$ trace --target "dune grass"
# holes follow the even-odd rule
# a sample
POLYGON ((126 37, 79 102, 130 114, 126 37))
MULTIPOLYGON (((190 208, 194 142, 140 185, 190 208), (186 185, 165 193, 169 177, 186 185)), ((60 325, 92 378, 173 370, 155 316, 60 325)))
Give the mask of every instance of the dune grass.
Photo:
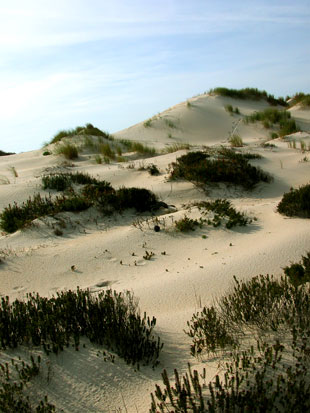
POLYGON ((264 90, 262 91, 255 88, 231 89, 223 87, 218 87, 210 90, 209 89, 209 93, 212 94, 229 97, 237 99, 250 100, 265 100, 272 105, 276 105, 287 106, 286 101, 282 98, 275 98, 274 95, 269 94, 264 90))
POLYGON ((88 123, 84 126, 77 126, 76 128, 64 130, 59 131, 52 139, 49 144, 51 144, 59 142, 64 138, 70 138, 77 135, 84 135, 99 136, 105 138, 109 140, 114 140, 113 136, 106 132, 101 131, 101 130, 96 127, 95 127, 90 123, 88 123))
POLYGON ((78 158, 78 150, 76 146, 70 143, 60 143, 59 145, 55 147, 55 154, 58 155, 63 155, 66 159, 71 160, 78 158))
POLYGON ((289 103, 289 106, 292 107, 298 104, 299 104, 304 108, 309 108, 310 106, 310 94, 305 94, 301 92, 295 94, 292 99, 289 103))

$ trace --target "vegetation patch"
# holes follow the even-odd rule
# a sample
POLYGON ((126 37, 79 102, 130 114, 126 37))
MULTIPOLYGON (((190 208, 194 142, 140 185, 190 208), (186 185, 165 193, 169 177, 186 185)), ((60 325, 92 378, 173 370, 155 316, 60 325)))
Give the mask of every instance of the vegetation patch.
POLYGON ((241 147, 243 146, 243 142, 241 137, 238 135, 235 134, 233 135, 229 138, 229 142, 232 147, 241 147))
POLYGON ((197 206, 204 216, 208 217, 207 218, 206 222, 210 225, 217 227, 221 225, 224 221, 226 229, 230 229, 236 226, 245 226, 253 221, 243 213, 238 212, 232 205, 231 202, 225 199, 217 199, 214 201, 202 201, 198 203, 192 204, 197 206), (211 211, 213 213, 213 217, 208 216, 211 211))
POLYGON ((292 107, 298 104, 305 108, 309 108, 310 106, 310 94, 298 93, 291 99, 290 103, 289 101, 289 106, 292 107))
POLYGON ((280 110, 273 108, 268 108, 263 111, 259 111, 245 117, 244 120, 245 123, 253 123, 258 121, 262 122, 265 128, 270 128, 276 125, 279 129, 279 136, 284 136, 299 131, 299 130, 294 119, 291 119, 291 113, 285 110, 280 110))
POLYGON ((277 207, 277 211, 282 214, 287 216, 294 217, 294 216, 304 218, 310 218, 310 184, 307 184, 297 189, 291 188, 290 192, 284 194, 280 202, 277 207))
POLYGON ((69 188, 71 188, 73 183, 81 185, 90 184, 94 184, 98 183, 98 180, 85 173, 79 172, 74 173, 66 173, 52 174, 46 175, 42 177, 42 183, 43 189, 53 189, 57 191, 63 191, 69 188))
POLYGON ((205 152, 198 151, 189 153, 178 158, 175 162, 170 165, 170 179, 184 179, 192 182, 198 185, 204 185, 221 182, 229 184, 239 185, 247 189, 252 189, 259 181, 267 182, 271 182, 271 177, 266 173, 257 167, 250 165, 247 159, 241 154, 225 148, 223 148, 211 155, 205 152))
POLYGON ((302 256, 302 260, 298 263, 293 263, 289 266, 284 267, 284 272, 285 274, 293 285, 297 287, 300 285, 310 281, 310 252, 309 252, 305 255, 307 256, 302 256))
POLYGON ((183 232, 195 231, 196 228, 202 226, 202 222, 195 219, 191 219, 186 214, 184 217, 179 220, 175 221, 175 227, 178 231, 183 232))
POLYGON ((97 136, 112 140, 114 139, 113 136, 106 132, 104 132, 99 129, 95 127, 90 123, 88 123, 84 126, 77 126, 77 127, 73 129, 63 130, 59 131, 52 139, 50 142, 51 144, 56 143, 60 141, 64 138, 70 138, 77 135, 86 135, 97 136))
POLYGON ((76 146, 70 143, 60 143, 55 149, 56 156, 57 155, 63 155, 66 159, 70 160, 78 158, 78 150, 76 146))
POLYGON ((73 343, 76 349, 79 349, 80 336, 87 336, 91 342, 102 345, 115 352, 129 364, 137 364, 141 362, 155 366, 158 362, 159 353, 163 345, 151 334, 156 323, 156 319, 147 317, 145 313, 143 317, 140 316, 136 301, 130 292, 120 293, 110 290, 100 292, 97 296, 93 295, 88 291, 78 290, 58 293, 56 297, 48 298, 39 296, 39 294, 28 294, 26 301, 15 300, 11 304, 8 297, 1 299, 0 312, 0 344, 2 349, 15 348, 20 345, 41 346, 47 354, 52 352, 57 354, 73 343))
MULTIPOLYGON (((187 333, 192 339, 191 351, 194 356, 205 352, 212 353, 226 348, 230 349, 226 359, 223 379, 216 375, 215 379, 206 384, 205 379, 205 372, 201 375, 189 367, 189 371, 181 379, 177 370, 175 370, 175 383, 171 384, 166 371, 162 372, 163 388, 156 384, 155 392, 151 394, 152 402, 150 412, 198 412, 202 413, 224 411, 274 412, 279 411, 301 413, 310 409, 310 388, 309 359, 310 349, 308 337, 310 333, 310 318, 309 285, 302 283, 298 287, 290 282, 286 277, 276 279, 268 275, 260 275, 248 281, 239 281, 235 278, 234 290, 221 297, 214 305, 203 308, 201 312, 197 312, 188 323, 189 329, 187 333), (244 347, 240 346, 241 341, 250 336, 252 341, 244 347)), ((306 260, 310 260, 310 254, 307 255, 306 260)))
POLYGON ((40 355, 36 360, 31 355, 30 360, 30 364, 20 360, 11 359, 11 366, 7 363, 0 363, 0 400, 1 412, 6 413, 16 412, 31 413, 35 412, 42 413, 50 413, 55 412, 55 406, 49 403, 46 397, 35 406, 31 403, 27 394, 27 388, 31 379, 39 375, 40 371, 41 363, 40 355))
POLYGON ((4 156, 11 155, 16 154, 14 153, 7 152, 0 150, 0 151, 0 156, 4 156))
POLYGON ((236 99, 261 100, 265 100, 272 105, 276 105, 287 106, 286 101, 282 98, 275 98, 274 95, 268 94, 265 90, 261 91, 256 88, 231 89, 223 87, 218 87, 213 89, 210 89, 209 93, 221 96, 231 97, 236 99))

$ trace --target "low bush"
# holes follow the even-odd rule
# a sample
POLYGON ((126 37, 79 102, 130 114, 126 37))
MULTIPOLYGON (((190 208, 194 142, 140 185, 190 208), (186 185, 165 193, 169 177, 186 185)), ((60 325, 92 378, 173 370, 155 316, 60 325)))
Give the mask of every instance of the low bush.
POLYGON ((119 142, 124 145, 127 150, 132 152, 136 152, 142 155, 154 155, 157 153, 156 152, 155 148, 144 145, 138 142, 122 139, 119 142))
POLYGON ((106 132, 104 132, 99 129, 95 127, 90 123, 88 123, 83 127, 81 126, 77 126, 77 127, 73 129, 63 130, 59 131, 52 139, 50 143, 55 143, 59 142, 64 138, 72 137, 81 134, 86 135, 97 136, 105 138, 109 140, 114 140, 113 136, 106 132))
POLYGON ((154 317, 150 319, 144 312, 144 317, 140 316, 136 301, 130 292, 120 293, 110 290, 100 292, 97 296, 93 295, 88 291, 78 290, 58 293, 56 297, 48 298, 39 296, 39 294, 28 294, 26 301, 15 300, 11 304, 8 297, 1 297, 0 314, 0 344, 2 349, 15 348, 20 345, 42 346, 47 355, 51 352, 58 353, 74 342, 74 346, 78 351, 80 336, 87 336, 91 342, 102 345, 115 352, 129 364, 135 364, 142 363, 156 365, 162 345, 159 338, 155 338, 152 334, 156 321, 154 317))
POLYGON ((16 154, 14 153, 7 152, 0 150, 0 151, 0 156, 4 156, 11 155, 16 154))
POLYGON ((298 93, 291 99, 290 103, 289 101, 289 106, 292 107, 296 105, 296 104, 300 104, 301 106, 305 108, 310 107, 310 94, 298 93))
POLYGON ((55 151, 56 155, 63 155, 65 158, 70 160, 78 158, 78 150, 76 146, 72 144, 68 143, 62 143, 55 148, 55 151))
POLYGON ((201 227, 202 224, 198 220, 189 218, 189 217, 185 215, 184 217, 179 220, 175 221, 175 226, 178 231, 183 232, 195 231, 196 227, 201 227))
POLYGON ((76 212, 84 210, 90 207, 90 203, 84 198, 75 194, 68 197, 62 196, 52 199, 51 196, 43 197, 39 194, 38 194, 19 205, 15 203, 4 208, 0 215, 0 225, 3 230, 9 233, 12 233, 29 225, 30 225, 33 220, 48 215, 52 215, 66 211, 72 211, 76 212))
POLYGON ((294 119, 291 119, 291 113, 285 110, 278 111, 280 110, 273 108, 269 108, 262 111, 254 112, 253 114, 249 115, 244 118, 245 123, 253 123, 258 121, 263 122, 265 127, 269 128, 275 125, 279 127, 279 136, 284 136, 293 133, 297 132, 299 130, 294 119))
POLYGON ((192 182, 198 185, 203 185, 221 182, 229 184, 234 184, 242 186, 246 189, 252 189, 259 181, 267 182, 271 182, 271 177, 266 173, 257 167, 250 165, 246 157, 231 150, 223 148, 212 156, 204 152, 191 152, 178 158, 175 162, 170 165, 170 179, 184 179, 192 182))
POLYGON ((92 184, 98 183, 98 180, 85 173, 79 172, 74 173, 69 173, 51 174, 43 176, 42 179, 43 189, 54 189, 58 191, 63 191, 66 189, 71 187, 72 183, 79 184, 79 185, 92 184))
POLYGON ((44 156, 48 156, 52 154, 51 152, 47 150, 48 151, 44 151, 42 155, 44 156))
POLYGON ((244 213, 239 212, 232 206, 231 202, 225 199, 217 199, 214 201, 202 201, 193 205, 197 205, 199 209, 207 218, 207 223, 216 227, 220 226, 224 220, 225 226, 229 230, 235 226, 245 226, 253 221, 246 217, 244 213), (209 212, 213 212, 214 215, 212 219, 208 216, 209 212))
POLYGON ((291 188, 290 192, 284 194, 280 202, 277 207, 277 211, 282 214, 287 216, 294 217, 294 216, 304 218, 310 218, 310 184, 307 184, 297 189, 291 188))
POLYGON ((256 88, 251 88, 235 89, 231 89, 223 87, 218 87, 213 89, 210 89, 209 93, 217 95, 229 97, 237 99, 261 100, 265 100, 272 105, 276 105, 287 106, 287 104, 283 98, 275 98, 273 95, 269 94, 265 91, 261 91, 256 88))
POLYGON ((298 286, 305 283, 306 282, 310 282, 310 252, 308 252, 306 256, 302 256, 302 258, 301 262, 297 263, 293 263, 289 266, 284 267, 284 272, 290 281, 294 286, 298 286))
POLYGON ((149 173, 150 175, 155 176, 160 174, 160 172, 158 168, 155 164, 149 164, 146 168, 146 169, 149 173))

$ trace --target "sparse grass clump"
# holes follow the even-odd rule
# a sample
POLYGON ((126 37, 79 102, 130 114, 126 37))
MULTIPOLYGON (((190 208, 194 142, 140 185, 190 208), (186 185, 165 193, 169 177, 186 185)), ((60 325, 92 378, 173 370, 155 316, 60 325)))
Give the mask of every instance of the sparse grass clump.
POLYGON ((175 129, 176 127, 176 126, 172 120, 168 119, 164 119, 165 124, 170 128, 175 129))
POLYGON ((256 88, 232 89, 227 88, 223 87, 219 87, 212 89, 210 89, 209 93, 217 95, 229 97, 237 99, 261 100, 265 100, 272 105, 276 105, 287 106, 287 104, 283 98, 275 98, 273 95, 269 94, 265 91, 261 91, 256 88))
POLYGON ((277 211, 282 214, 287 216, 294 217, 294 216, 304 218, 310 218, 310 184, 306 184, 297 189, 291 188, 290 192, 284 194, 280 202, 277 207, 277 211))
POLYGON ((55 150, 56 155, 63 155, 66 159, 70 160, 78 158, 78 150, 76 146, 70 143, 61 143, 63 144, 59 144, 55 149, 55 150))
POLYGON ((85 127, 79 126, 77 126, 77 127, 73 129, 63 130, 59 131, 52 139, 50 143, 52 144, 60 141, 64 138, 70 138, 77 135, 88 135, 101 137, 105 138, 109 140, 114 140, 113 136, 106 132, 104 132, 99 129, 95 127, 90 123, 89 123, 84 126, 85 127))
POLYGON ((271 182, 271 177, 267 174, 258 168, 249 164, 248 160, 240 154, 228 149, 223 148, 212 155, 202 152, 191 152, 178 158, 175 162, 170 165, 170 179, 184 179, 192 182, 198 185, 204 185, 221 182, 239 185, 247 189, 252 189, 259 181, 267 182, 271 182))
POLYGON ((243 146, 243 142, 241 137, 238 135, 235 134, 230 137, 229 142, 232 147, 241 147, 243 146))
POLYGON ((20 345, 41 346, 47 354, 52 352, 57 354, 72 343, 78 351, 80 337, 87 336, 91 342, 106 346, 110 350, 114 351, 128 363, 136 365, 140 362, 156 365, 162 345, 151 333, 157 321, 154 317, 150 319, 144 312, 144 317, 140 316, 136 301, 130 292, 120 293, 110 290, 100 292, 97 296, 92 294, 88 291, 78 290, 58 293, 56 297, 49 298, 41 297, 37 294, 28 294, 26 301, 15 300, 11 304, 8 297, 2 297, 0 307, 0 345, 2 349, 15 348, 20 345))
POLYGON ((155 148, 144 145, 142 143, 128 140, 121 139, 123 140, 118 141, 126 147, 128 151, 136 152, 142 155, 154 155, 157 153, 156 152, 155 148))
POLYGON ((292 107, 296 105, 296 104, 300 104, 301 106, 305 108, 309 108, 310 106, 310 94, 298 93, 292 98, 292 99, 289 104, 290 107, 292 107))
POLYGON ((143 125, 146 129, 147 128, 152 126, 152 119, 151 118, 147 120, 143 123, 143 125))

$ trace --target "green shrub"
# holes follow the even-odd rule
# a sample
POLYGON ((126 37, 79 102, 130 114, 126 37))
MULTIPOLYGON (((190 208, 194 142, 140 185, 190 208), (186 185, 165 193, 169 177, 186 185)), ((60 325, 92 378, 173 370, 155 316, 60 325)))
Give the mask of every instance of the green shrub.
POLYGON ((297 104, 301 104, 302 107, 309 107, 310 105, 310 94, 298 93, 292 98, 292 99, 288 106, 292 107, 295 106, 297 104))
POLYGON ((155 339, 151 332, 156 324, 156 318, 150 319, 144 312, 144 317, 140 316, 136 302, 130 292, 120 293, 110 290, 104 291, 95 296, 88 291, 78 290, 74 292, 70 291, 62 292, 51 298, 41 297, 37 294, 28 294, 26 301, 16 300, 10 304, 9 298, 1 297, 0 314, 0 344, 2 349, 15 348, 20 345, 42 346, 47 355, 51 352, 58 353, 74 341, 74 346, 78 351, 80 336, 87 336, 91 342, 102 345, 115 352, 129 364, 135 364, 142 363, 156 365, 162 345, 159 338, 155 339))
POLYGON ((101 154, 110 159, 115 159, 115 153, 111 146, 108 143, 102 144, 101 143, 99 149, 101 154))
POLYGON ((51 155, 52 153, 51 152, 47 150, 48 151, 44 151, 42 155, 45 156, 51 155))
POLYGON ((176 126, 172 120, 168 119, 164 119, 165 124, 170 128, 175 129, 176 127, 176 126))
POLYGON ((150 175, 155 176, 155 175, 159 175, 160 173, 159 169, 158 168, 155 164, 149 164, 146 168, 150 175))
POLYGON ((170 179, 185 179, 199 185, 203 185, 220 182, 229 183, 243 186, 246 189, 252 189, 259 181, 267 182, 271 182, 271 177, 257 167, 250 165, 247 159, 240 154, 228 149, 223 148, 215 154, 210 159, 210 155, 204 152, 191 152, 178 158, 175 162, 170 165, 170 179))
POLYGON ((122 187, 116 191, 116 208, 120 210, 131 208, 135 208, 139 212, 152 211, 158 209, 160 206, 160 202, 158 202, 157 198, 154 193, 144 188, 134 188, 136 187, 128 188, 122 187))
POLYGON ((276 98, 272 95, 269 94, 265 91, 261 91, 256 88, 251 88, 235 89, 231 89, 223 87, 218 87, 213 89, 210 89, 209 93, 222 96, 225 96, 237 99, 261 100, 265 100, 272 105, 276 105, 278 104, 283 106, 287 106, 287 104, 283 98, 276 98))
POLYGON ((55 153, 58 155, 63 155, 65 158, 70 160, 75 159, 78 157, 78 150, 76 146, 72 144, 68 143, 65 143, 61 144, 55 148, 55 153))
POLYGON ((179 220, 175 221, 175 226, 178 231, 183 232, 195 231, 195 230, 197 226, 201 226, 201 222, 197 221, 199 220, 192 219, 185 215, 184 217, 179 220))
POLYGON ((245 214, 238 212, 232 205, 230 201, 223 199, 217 199, 214 201, 204 201, 194 204, 198 206, 199 210, 206 216, 210 211, 214 213, 213 219, 208 218, 207 223, 216 227, 221 225, 222 220, 226 221, 225 226, 228 230, 236 226, 245 226, 253 221, 246 217, 245 214))
POLYGON ((299 263, 294 263, 289 266, 284 267, 284 272, 287 277, 288 277, 290 281, 294 286, 298 286, 305 283, 310 281, 310 252, 308 252, 306 256, 302 256, 302 261, 299 263))
POLYGON ((227 105, 226 104, 225 109, 228 113, 233 114, 233 106, 231 105, 227 105))
POLYGON ((284 194, 280 202, 277 207, 277 211, 282 214, 288 216, 292 217, 294 216, 304 218, 310 218, 310 184, 307 184, 297 189, 291 188, 290 192, 284 194))
POLYGON ((143 125, 146 129, 147 128, 152 126, 152 119, 151 118, 147 120, 143 123, 143 125))
POLYGON ((89 184, 98 182, 96 178, 94 178, 87 174, 79 172, 74 173, 70 173, 50 174, 42 177, 43 189, 53 189, 57 191, 63 191, 71 187, 72 183, 75 183, 81 185, 89 184))
POLYGON ((52 139, 50 143, 56 143, 67 137, 72 137, 76 135, 81 134, 95 136, 101 137, 105 138, 109 140, 114 140, 113 136, 106 132, 104 132, 97 128, 92 125, 92 124, 89 123, 84 126, 86 127, 78 126, 73 129, 63 130, 59 131, 52 139))
POLYGON ((89 202, 80 196, 74 195, 67 197, 63 196, 52 199, 51 196, 42 198, 39 193, 20 205, 14 204, 4 208, 0 215, 0 225, 3 230, 9 233, 12 233, 29 225, 34 219, 48 215, 53 215, 65 211, 75 211, 75 212, 87 209, 90 205, 89 202))

